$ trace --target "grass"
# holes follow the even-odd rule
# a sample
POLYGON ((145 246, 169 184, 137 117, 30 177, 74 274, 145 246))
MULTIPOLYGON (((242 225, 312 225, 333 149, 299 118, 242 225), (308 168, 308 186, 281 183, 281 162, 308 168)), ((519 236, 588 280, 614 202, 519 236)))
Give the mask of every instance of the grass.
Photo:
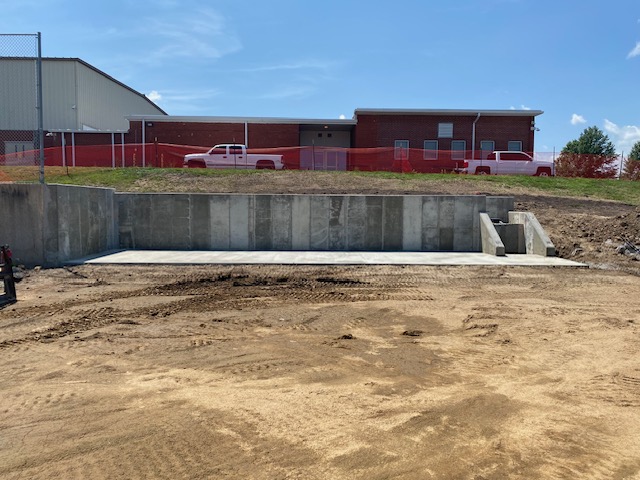
MULTIPOLYGON (((321 172, 245 170, 169 169, 147 168, 101 168, 79 167, 73 168, 47 167, 45 173, 47 183, 108 187, 121 191, 144 191, 148 192, 175 191, 205 191, 213 185, 229 188, 242 188, 243 182, 265 185, 275 184, 276 178, 280 185, 304 187, 301 182, 317 181, 327 185, 367 185, 375 182, 378 188, 393 190, 445 190, 449 184, 454 192, 456 185, 470 191, 526 191, 532 194, 539 194, 612 200, 640 206, 640 183, 636 181, 599 179, 516 176, 486 176, 439 174, 406 174, 390 172, 321 172), (264 178, 271 175, 270 179, 264 178)), ((34 167, 0 167, 0 181, 7 180, 30 183, 38 181, 38 170, 34 167)))

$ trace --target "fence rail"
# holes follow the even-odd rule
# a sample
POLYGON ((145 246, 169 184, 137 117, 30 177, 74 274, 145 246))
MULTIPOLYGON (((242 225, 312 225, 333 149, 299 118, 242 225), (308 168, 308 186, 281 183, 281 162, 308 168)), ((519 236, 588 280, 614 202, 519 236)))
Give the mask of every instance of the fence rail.
MULTIPOLYGON (((465 159, 486 159, 487 152, 477 151, 438 151, 436 156, 433 151, 418 149, 403 149, 400 155, 395 147, 361 148, 306 147, 284 147, 263 149, 249 149, 248 154, 280 154, 286 169, 337 171, 341 170, 382 171, 409 173, 448 173, 457 172, 464 167, 465 159)), ((65 143, 65 146, 44 148, 44 163, 46 167, 90 167, 113 168, 138 167, 169 168, 182 168, 185 154, 207 152, 209 147, 190 146, 160 143, 120 143, 116 141, 107 145, 78 145, 65 143)), ((558 176, 594 178, 619 178, 623 172, 622 166, 628 161, 620 157, 605 159, 609 163, 605 174, 598 170, 597 159, 588 155, 572 155, 570 164, 562 164, 562 157, 550 152, 534 152, 533 159, 554 162, 554 171, 558 176), (575 168, 582 164, 589 165, 588 169, 582 170, 575 168)), ((11 167, 36 167, 38 163, 38 150, 26 150, 0 155, 0 181, 11 180, 11 167)), ((640 175, 626 177, 637 181, 640 175)))

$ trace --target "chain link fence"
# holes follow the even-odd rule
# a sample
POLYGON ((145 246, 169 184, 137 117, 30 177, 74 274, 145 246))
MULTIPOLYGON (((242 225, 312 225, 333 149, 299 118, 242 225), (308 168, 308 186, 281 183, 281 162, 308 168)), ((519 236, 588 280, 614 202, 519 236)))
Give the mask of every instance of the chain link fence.
POLYGON ((33 180, 38 179, 44 183, 44 169, 41 162, 44 157, 43 142, 42 79, 41 71, 42 67, 40 33, 35 34, 0 34, 0 108, 0 181, 33 180))

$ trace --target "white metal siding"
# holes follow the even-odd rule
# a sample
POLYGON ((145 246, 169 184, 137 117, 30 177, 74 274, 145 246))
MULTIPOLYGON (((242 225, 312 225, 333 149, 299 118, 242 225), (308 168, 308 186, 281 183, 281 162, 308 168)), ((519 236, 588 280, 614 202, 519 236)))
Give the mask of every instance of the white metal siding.
POLYGON ((73 130, 77 129, 77 110, 75 61, 53 61, 51 62, 43 61, 43 89, 44 109, 43 113, 45 130, 53 130, 64 129, 73 130))
MULTIPOLYGON (((110 78, 74 59, 43 59, 44 130, 72 130, 76 131, 90 129, 112 131, 116 130, 127 131, 130 123, 124 117, 134 115, 160 115, 164 113, 142 96, 110 78)), ((25 59, 16 59, 4 60, 0 59, 0 130, 37 130, 36 89, 36 75, 35 60, 25 59)))
POLYGON ((36 65, 35 60, 24 60, 16 59, 4 60, 0 59, 0 130, 36 130, 38 126, 36 104, 36 65))
POLYGON ((115 130, 128 130, 130 124, 124 117, 128 115, 157 115, 161 113, 142 97, 126 88, 82 64, 77 64, 78 92, 78 103, 80 107, 78 114, 78 129, 115 130))

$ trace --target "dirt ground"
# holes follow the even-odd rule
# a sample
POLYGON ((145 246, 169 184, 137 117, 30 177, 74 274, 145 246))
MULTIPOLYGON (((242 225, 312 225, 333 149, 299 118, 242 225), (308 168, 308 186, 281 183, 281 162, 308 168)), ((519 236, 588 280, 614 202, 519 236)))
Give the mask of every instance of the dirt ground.
POLYGON ((588 263, 588 268, 357 266, 199 266, 195 267, 91 266, 30 270, 18 287, 19 302, 0 310, 0 478, 48 479, 185 478, 284 479, 451 479, 640 479, 640 279, 637 259, 615 252, 621 240, 640 243, 639 212, 635 207, 586 199, 565 199, 516 193, 517 207, 535 212, 563 256, 588 263))

